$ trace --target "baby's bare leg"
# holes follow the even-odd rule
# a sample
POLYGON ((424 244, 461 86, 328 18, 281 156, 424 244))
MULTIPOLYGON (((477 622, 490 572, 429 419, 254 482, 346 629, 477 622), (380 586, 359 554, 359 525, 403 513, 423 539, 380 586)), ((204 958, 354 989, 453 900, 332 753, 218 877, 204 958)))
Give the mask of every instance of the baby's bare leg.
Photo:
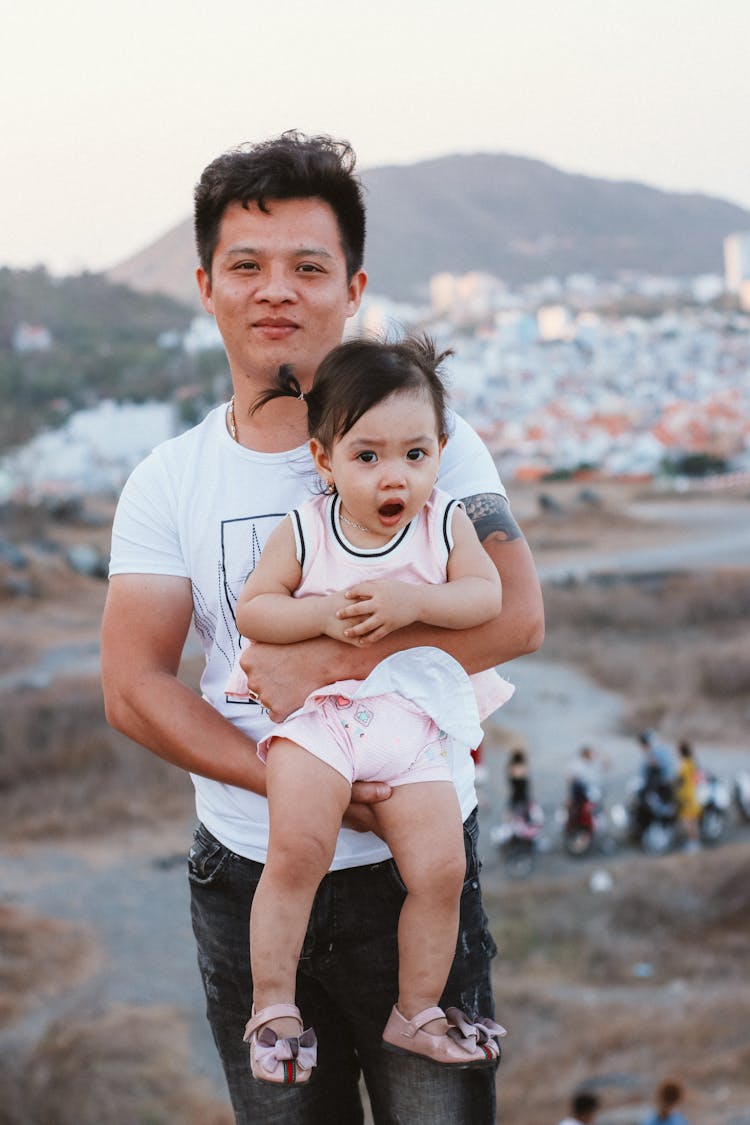
MULTIPOLYGON (((408 892, 399 920, 399 1011, 408 1021, 423 1010, 437 1005, 446 982, 455 953, 458 929, 460 898, 465 872, 465 856, 461 812, 454 785, 447 780, 402 785, 396 788, 389 799, 373 807, 384 836, 393 854, 408 892)), ((425 1026, 425 1031, 438 1035, 446 1030, 445 1021, 433 1021, 425 1026)))
MULTIPOLYGON (((286 739, 274 739, 268 751, 266 781, 270 820, 268 857, 254 897, 250 922, 250 941, 254 1007, 256 1012, 270 1005, 293 1002, 297 967, 314 895, 331 862, 343 814, 350 800, 351 786, 342 775, 298 745, 286 739)), ((268 1024, 281 1036, 296 1036, 300 1031, 294 1020, 280 1019, 268 1024)))

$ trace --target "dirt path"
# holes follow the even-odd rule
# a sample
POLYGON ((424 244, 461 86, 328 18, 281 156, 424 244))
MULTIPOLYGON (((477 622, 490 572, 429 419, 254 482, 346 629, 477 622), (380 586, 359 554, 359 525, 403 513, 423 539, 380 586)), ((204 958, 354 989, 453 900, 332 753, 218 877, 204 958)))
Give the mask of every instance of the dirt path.
MULTIPOLYGON (((47 1021, 86 1006, 102 1007, 112 1003, 175 1005, 188 1022, 196 1069, 210 1079, 219 1095, 224 1096, 223 1078, 204 1016, 203 997, 195 962, 184 859, 190 837, 190 823, 164 825, 159 833, 122 832, 103 841, 0 846, 5 902, 88 926, 94 935, 101 955, 92 959, 91 973, 82 985, 35 1003, 23 1025, 14 1025, 13 1034, 36 1038, 47 1021)), ((516 696, 488 728, 486 760, 490 775, 481 795, 485 883, 502 887, 505 877, 499 857, 489 842, 489 826, 501 819, 505 801, 504 752, 498 748, 501 734, 506 744, 509 730, 529 747, 536 794, 547 811, 553 837, 552 812, 564 794, 564 767, 584 740, 592 741, 613 759, 608 788, 614 793, 639 766, 639 752, 632 740, 619 734, 620 697, 600 689, 572 669, 529 656, 503 670, 517 686, 516 696)), ((737 765, 738 754, 730 748, 701 748, 701 759, 717 771, 737 765)), ((552 855, 541 857, 547 874, 566 860, 552 855)))

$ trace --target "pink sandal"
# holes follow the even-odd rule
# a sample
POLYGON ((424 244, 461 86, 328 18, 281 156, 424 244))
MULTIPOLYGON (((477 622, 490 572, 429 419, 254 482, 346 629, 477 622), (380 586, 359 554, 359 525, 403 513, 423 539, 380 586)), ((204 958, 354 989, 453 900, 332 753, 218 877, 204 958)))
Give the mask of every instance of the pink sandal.
POLYGON ((303 1084, 309 1081, 313 1068, 317 1062, 317 1041, 313 1028, 303 1031, 303 1024, 299 1008, 290 1004, 275 1004, 267 1007, 256 1013, 253 1005, 251 1017, 246 1026, 243 1041, 250 1043, 251 1072, 255 1078, 269 1083, 286 1085, 303 1084), (280 1038, 274 1030, 266 1026, 269 1021, 284 1017, 291 1017, 298 1020, 301 1034, 296 1037, 280 1038))
POLYGON ((408 1021, 394 1005, 383 1035, 384 1046, 389 1050, 402 1051, 420 1055, 437 1064, 453 1066, 459 1069, 492 1066, 499 1060, 501 1051, 498 1039, 506 1034, 506 1030, 491 1020, 485 1018, 473 1023, 457 1008, 449 1008, 445 1013, 438 1007, 426 1009, 408 1021), (445 1034, 433 1035, 421 1029, 432 1020, 446 1018, 450 1026, 445 1034))

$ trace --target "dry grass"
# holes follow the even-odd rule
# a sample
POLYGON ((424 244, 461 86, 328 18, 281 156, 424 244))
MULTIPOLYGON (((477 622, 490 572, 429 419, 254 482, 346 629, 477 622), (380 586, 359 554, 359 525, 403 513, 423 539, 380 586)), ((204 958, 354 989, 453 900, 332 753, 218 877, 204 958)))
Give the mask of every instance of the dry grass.
POLYGON ((232 1125, 234 1118, 228 1107, 214 1098, 205 1082, 190 1073, 188 1045, 184 1022, 178 1012, 168 1008, 116 1007, 99 1014, 83 1014, 51 1024, 28 1058, 16 1060, 12 1068, 5 1062, 2 1076, 4 1100, 0 1113, 0 1125, 192 1125, 232 1125))
POLYGON ((549 586, 545 591, 548 634, 544 652, 548 657, 572 661, 585 669, 596 681, 626 697, 632 726, 658 725, 667 736, 712 740, 744 740, 750 709, 750 648, 746 642, 750 619, 750 575, 746 572, 721 571, 711 574, 670 576, 644 583, 622 581, 608 585, 594 582, 568 587, 549 586))
POLYGON ((612 868, 616 883, 610 895, 593 895, 581 875, 552 883, 534 882, 504 889, 501 895, 484 894, 500 950, 495 987, 500 1017, 512 1026, 499 1086, 502 1119, 520 1125, 547 1125, 561 1116, 571 1092, 582 1084, 599 1086, 605 1107, 601 1122, 637 1123, 656 1082, 667 1074, 678 1074, 691 1089, 687 1115, 705 1125, 739 1125, 750 1102, 750 1009, 746 987, 746 936, 750 919, 750 891, 746 876, 750 845, 740 844, 700 856, 648 861, 648 879, 641 864, 633 862, 612 868), (653 977, 646 982, 634 976, 633 967, 644 961, 652 965, 653 977))
POLYGON ((0 1028, 20 1018, 28 1006, 33 995, 35 1001, 70 988, 89 973, 98 959, 98 946, 92 934, 85 928, 62 920, 40 917, 27 911, 0 903, 0 1028))
POLYGON ((147 823, 152 820, 189 815, 192 805, 192 789, 188 777, 110 729, 105 720, 98 681, 66 679, 43 691, 6 696, 3 701, 3 722, 0 728, 0 790, 4 791, 3 826, 7 839, 77 836, 111 829, 115 825, 147 823))

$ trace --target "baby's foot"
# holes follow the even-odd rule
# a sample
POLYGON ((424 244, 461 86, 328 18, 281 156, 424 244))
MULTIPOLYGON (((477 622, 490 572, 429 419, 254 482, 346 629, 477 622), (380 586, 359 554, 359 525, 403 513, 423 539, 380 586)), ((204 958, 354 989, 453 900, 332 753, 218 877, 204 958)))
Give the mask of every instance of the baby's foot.
POLYGON ((293 1018, 287 1017, 281 1017, 270 1020, 264 1025, 274 1031, 279 1038, 294 1038, 299 1036, 302 1030, 299 1021, 293 1018))
MULTIPOLYGON (((428 1021, 427 1023, 423 1024, 421 1029, 428 1034, 438 1036, 446 1034, 449 1026, 448 1021, 443 1017, 439 1017, 428 1021)), ((412 1020, 422 1009, 413 1010, 409 1009, 408 1014, 404 1013, 402 1008, 400 1009, 405 1016, 407 1020, 412 1020)))

